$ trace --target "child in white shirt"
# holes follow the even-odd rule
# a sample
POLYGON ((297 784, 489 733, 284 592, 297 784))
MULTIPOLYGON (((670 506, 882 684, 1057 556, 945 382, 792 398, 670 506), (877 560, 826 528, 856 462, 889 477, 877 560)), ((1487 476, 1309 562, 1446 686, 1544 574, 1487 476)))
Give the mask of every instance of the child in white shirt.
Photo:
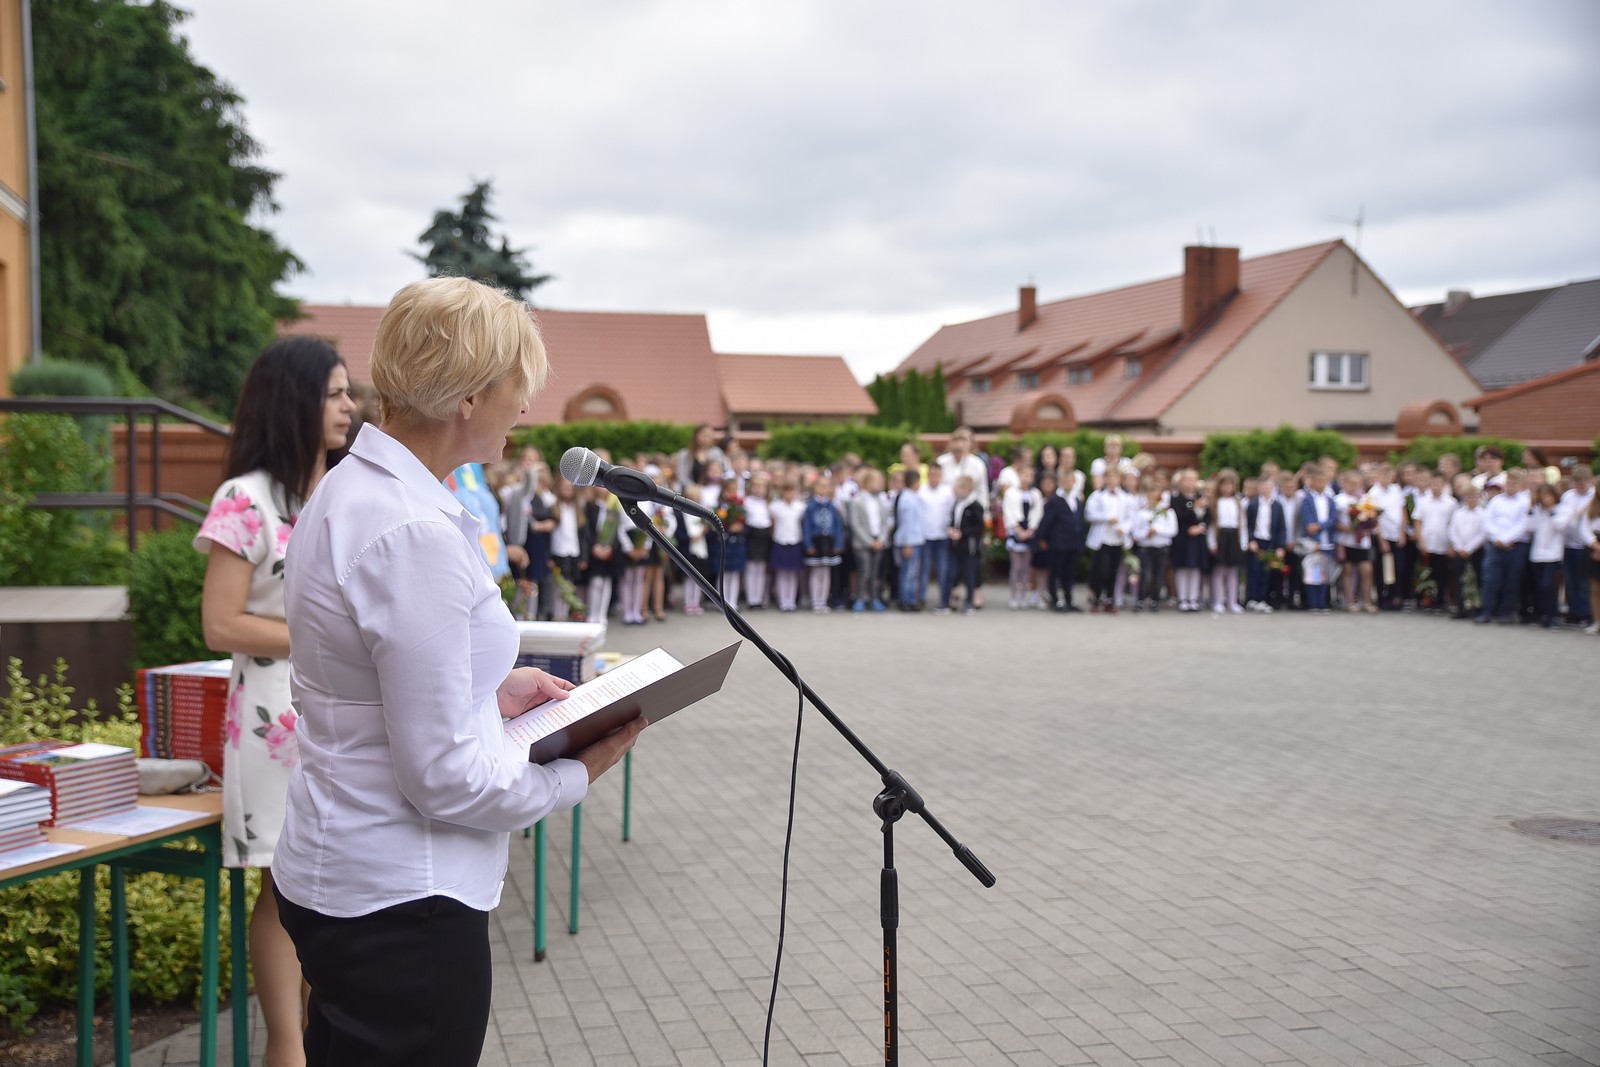
POLYGON ((1165 575, 1168 551, 1177 533, 1177 518, 1172 508, 1165 502, 1163 491, 1155 481, 1147 477, 1139 484, 1144 496, 1144 505, 1137 511, 1133 524, 1134 539, 1138 548, 1140 561, 1138 599, 1135 611, 1159 612, 1159 591, 1165 575))
POLYGON ((1453 618, 1464 618, 1468 609, 1464 586, 1464 578, 1470 569, 1476 587, 1481 589, 1482 575, 1482 556, 1485 537, 1484 517, 1480 502, 1481 492, 1468 479, 1461 489, 1461 503, 1451 515, 1448 531, 1450 566, 1450 593, 1453 618))

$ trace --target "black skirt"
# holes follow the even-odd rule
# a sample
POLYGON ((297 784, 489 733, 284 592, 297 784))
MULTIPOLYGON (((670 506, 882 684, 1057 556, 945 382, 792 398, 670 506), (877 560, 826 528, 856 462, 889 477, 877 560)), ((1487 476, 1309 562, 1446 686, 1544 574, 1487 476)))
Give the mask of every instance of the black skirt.
POLYGON ((1176 569, 1201 569, 1206 565, 1209 555, 1206 539, 1203 534, 1179 533, 1174 540, 1171 555, 1172 566, 1176 569))
POLYGON ((1244 551, 1238 540, 1238 528, 1217 527, 1216 532, 1218 547, 1214 563, 1221 567, 1238 567, 1243 561, 1244 551))
POLYGON ((747 527, 745 532, 747 553, 747 562, 764 563, 768 561, 771 555, 772 539, 772 531, 770 527, 747 527))

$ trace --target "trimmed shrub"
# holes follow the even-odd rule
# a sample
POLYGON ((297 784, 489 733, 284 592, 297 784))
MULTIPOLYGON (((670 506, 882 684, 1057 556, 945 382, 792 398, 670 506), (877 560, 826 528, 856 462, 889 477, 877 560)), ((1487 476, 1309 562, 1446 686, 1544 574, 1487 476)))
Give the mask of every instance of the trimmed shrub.
POLYGON ((205 646, 201 617, 201 605, 207 557, 191 547, 197 529, 186 522, 173 529, 143 535, 128 567, 128 598, 135 640, 135 666, 139 668, 214 658, 217 654, 205 646))
POLYGON ((1472 470, 1474 466, 1474 453, 1478 447, 1493 446, 1501 449, 1507 468, 1520 466, 1525 446, 1523 442, 1504 438, 1481 436, 1419 436, 1411 441, 1403 451, 1389 453, 1389 460, 1396 464, 1407 461, 1419 462, 1430 469, 1436 468, 1440 456, 1449 453, 1457 454, 1464 470, 1472 470))
POLYGON ((532 446, 538 448, 552 472, 558 470, 561 457, 567 449, 576 446, 607 450, 616 462, 625 462, 642 453, 672 453, 690 444, 695 426, 655 421, 587 421, 523 427, 514 430, 510 438, 517 449, 532 446))
POLYGON ((24 365, 11 376, 10 385, 13 396, 111 397, 117 395, 116 387, 112 379, 103 367, 85 363, 47 358, 38 362, 24 365))
POLYGON ((1208 476, 1225 467, 1232 468, 1243 477, 1256 475, 1263 463, 1270 461, 1287 470, 1294 470, 1325 455, 1332 455, 1343 468, 1355 465, 1357 449, 1339 433, 1331 430, 1303 430, 1284 424, 1273 430, 1258 429, 1239 433, 1213 433, 1205 437, 1200 456, 1201 473, 1208 476))
POLYGON ((836 422, 813 422, 812 423, 772 426, 768 440, 759 447, 760 457, 824 466, 831 464, 847 452, 858 453, 866 463, 879 467, 885 467, 897 461, 901 446, 909 440, 916 440, 916 434, 906 426, 882 427, 836 422))
MULTIPOLYGON (((1093 461, 1105 455, 1104 442, 1109 432, 1081 428, 1070 432, 1037 431, 1025 433, 1021 439, 1007 432, 999 434, 989 447, 990 454, 1008 458, 1012 450, 1019 444, 1029 447, 1036 457, 1041 447, 1048 444, 1059 449, 1070 446, 1076 450, 1076 467, 1087 474, 1093 461)), ((1124 433, 1124 455, 1131 458, 1139 451, 1137 440, 1124 433)))
POLYGON ((35 494, 47 492, 92 492, 101 491, 111 466, 108 457, 87 442, 76 421, 69 416, 18 412, 0 421, 0 585, 31 585, 44 586, 120 584, 125 580, 127 552, 119 537, 110 532, 105 516, 71 509, 40 509, 27 506, 35 494))

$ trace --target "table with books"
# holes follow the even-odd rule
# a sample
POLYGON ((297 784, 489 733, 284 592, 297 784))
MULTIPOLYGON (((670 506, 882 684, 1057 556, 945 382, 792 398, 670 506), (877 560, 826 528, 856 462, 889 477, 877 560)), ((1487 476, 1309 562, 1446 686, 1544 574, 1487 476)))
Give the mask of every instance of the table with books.
MULTIPOLYGON (((125 885, 126 871, 152 870, 201 878, 204 887, 201 992, 201 1063, 215 1063, 217 1001, 220 967, 221 795, 217 793, 139 797, 132 750, 115 746, 42 740, 0 749, 0 888, 74 870, 79 871, 78 1064, 92 1065, 96 937, 95 868, 106 865, 110 875, 115 1063, 128 1064, 131 1060, 127 915, 125 885), (199 842, 201 851, 165 847, 187 841, 199 842)), ((230 870, 233 961, 234 1063, 247 1063, 249 1017, 247 1003, 245 889, 242 869, 230 870)))

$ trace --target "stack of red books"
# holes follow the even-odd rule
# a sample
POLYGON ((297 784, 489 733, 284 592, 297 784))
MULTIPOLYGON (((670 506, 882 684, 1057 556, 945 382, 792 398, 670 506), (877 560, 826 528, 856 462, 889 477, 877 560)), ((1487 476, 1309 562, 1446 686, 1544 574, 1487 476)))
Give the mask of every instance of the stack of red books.
POLYGON ((47 788, 50 794, 49 824, 57 826, 132 809, 137 803, 137 779, 133 749, 103 744, 75 744, 53 740, 40 740, 0 748, 0 779, 25 782, 47 788))
POLYGON ((156 758, 201 760, 211 769, 214 781, 220 780, 223 768, 223 745, 231 659, 185 663, 141 670, 136 673, 136 701, 141 728, 141 755, 156 758))
POLYGON ((40 843, 44 838, 41 824, 51 817, 50 791, 46 788, 20 781, 0 780, 0 852, 40 843))

